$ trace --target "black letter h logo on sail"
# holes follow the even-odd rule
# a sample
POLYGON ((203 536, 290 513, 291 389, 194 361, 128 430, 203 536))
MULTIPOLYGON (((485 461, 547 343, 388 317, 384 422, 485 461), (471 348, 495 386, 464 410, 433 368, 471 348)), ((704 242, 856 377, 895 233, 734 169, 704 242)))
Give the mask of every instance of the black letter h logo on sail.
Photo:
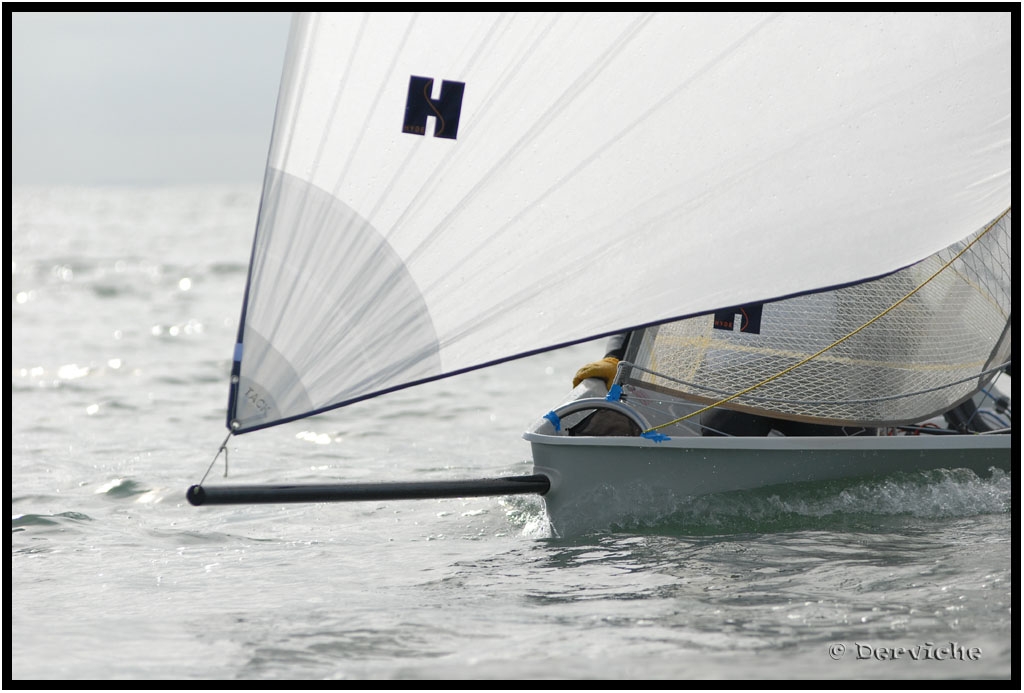
POLYGON ((735 316, 740 316, 739 332, 760 333, 763 308, 763 303, 752 304, 716 311, 713 320, 714 329, 733 331, 735 316))
POLYGON ((434 79, 411 75, 410 80, 402 132, 421 135, 425 134, 428 115, 435 117, 434 137, 456 139, 465 84, 461 82, 443 81, 438 100, 432 99, 431 95, 434 79))

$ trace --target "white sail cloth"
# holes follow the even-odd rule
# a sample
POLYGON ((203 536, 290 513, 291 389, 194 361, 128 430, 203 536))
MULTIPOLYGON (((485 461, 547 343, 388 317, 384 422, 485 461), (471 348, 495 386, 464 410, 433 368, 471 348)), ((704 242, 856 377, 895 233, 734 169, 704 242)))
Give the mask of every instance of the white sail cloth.
POLYGON ((237 433, 279 423, 414 383, 636 326, 863 280, 909 265, 975 232, 1011 205, 1011 19, 1009 13, 867 14, 383 14, 298 15, 294 21, 282 82, 236 355, 228 418, 237 433), (422 110, 425 127, 407 125, 422 110))

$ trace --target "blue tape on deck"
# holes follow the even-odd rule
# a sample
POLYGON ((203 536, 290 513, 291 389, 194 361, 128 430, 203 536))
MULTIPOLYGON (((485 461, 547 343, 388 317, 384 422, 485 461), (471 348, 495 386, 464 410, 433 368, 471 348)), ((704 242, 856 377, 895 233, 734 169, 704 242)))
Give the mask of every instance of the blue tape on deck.
POLYGON ((610 389, 605 400, 613 402, 621 400, 622 391, 622 387, 618 384, 614 384, 610 389))
POLYGON ((544 418, 551 422, 556 432, 560 431, 560 419, 554 411, 551 411, 542 418, 544 418))
POLYGON ((652 440, 656 442, 662 442, 670 439, 670 437, 663 434, 655 430, 651 430, 653 431, 648 431, 641 434, 641 437, 646 438, 652 440))

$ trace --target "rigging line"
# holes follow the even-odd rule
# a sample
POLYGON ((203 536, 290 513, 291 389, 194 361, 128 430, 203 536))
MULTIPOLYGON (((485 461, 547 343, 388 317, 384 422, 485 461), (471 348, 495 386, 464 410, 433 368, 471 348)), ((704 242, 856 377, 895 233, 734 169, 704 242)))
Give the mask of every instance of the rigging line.
POLYGON ((992 229, 1012 208, 1008 207, 946 263, 910 292, 883 311, 853 331, 813 354, 785 369, 755 384, 717 402, 706 406, 676 419, 650 428, 643 433, 653 432, 690 418, 740 397, 781 377, 832 349, 856 335, 904 303, 917 293, 962 256, 992 229))
MULTIPOLYGON (((751 397, 746 401, 761 403, 797 405, 821 405, 840 404, 844 405, 874 403, 908 398, 939 391, 961 384, 982 378, 988 375, 1001 371, 1009 362, 1005 363, 959 379, 933 387, 895 395, 860 399, 828 400, 791 400, 768 397, 751 397)), ((690 387, 694 390, 703 390, 707 392, 721 394, 728 391, 720 390, 679 379, 627 362, 621 362, 627 367, 641 371, 669 381, 690 387)), ((700 396, 696 391, 690 395, 700 396)), ((685 397, 678 398, 689 402, 685 397)), ((642 387, 642 381, 636 381, 642 387)))
POLYGON ((224 477, 228 477, 228 449, 226 445, 229 439, 234 432, 230 430, 227 436, 222 443, 199 483, 198 486, 202 486, 205 480, 222 451, 224 454, 225 462, 224 477))

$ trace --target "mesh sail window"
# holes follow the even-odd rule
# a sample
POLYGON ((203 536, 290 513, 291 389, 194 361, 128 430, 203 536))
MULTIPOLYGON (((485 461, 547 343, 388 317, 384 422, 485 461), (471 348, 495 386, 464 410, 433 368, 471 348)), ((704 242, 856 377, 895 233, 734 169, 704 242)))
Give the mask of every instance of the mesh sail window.
POLYGON ((999 366, 1010 360, 1012 337, 1009 325, 1012 306, 1011 247, 1012 215, 1009 211, 974 235, 902 270, 871 281, 759 305, 754 304, 655 327, 634 334, 626 360, 638 367, 625 370, 623 384, 710 404, 767 381, 749 392, 726 403, 728 408, 788 419, 840 425, 890 425, 920 421, 948 410, 994 379, 999 366))

